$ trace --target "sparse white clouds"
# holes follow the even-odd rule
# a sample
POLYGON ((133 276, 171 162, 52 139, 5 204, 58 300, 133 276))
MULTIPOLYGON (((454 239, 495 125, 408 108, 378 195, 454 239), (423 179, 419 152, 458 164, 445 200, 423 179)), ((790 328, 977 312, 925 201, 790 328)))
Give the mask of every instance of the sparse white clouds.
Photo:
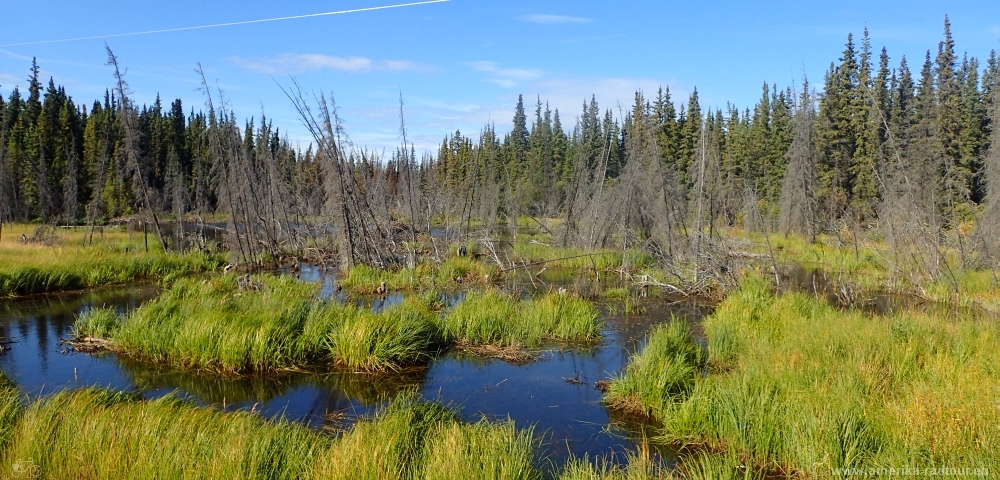
POLYGON ((541 14, 531 14, 520 17, 521 20, 533 23, 545 25, 550 24, 580 24, 593 23, 592 19, 581 17, 559 15, 541 14))
POLYGON ((467 64, 476 71, 488 74, 487 80, 504 88, 511 88, 521 84, 526 81, 537 79, 541 76, 542 72, 536 69, 510 68, 501 68, 498 63, 489 61, 475 61, 467 64))
POLYGON ((20 79, 14 75, 9 73, 0 72, 0 86, 4 86, 4 90, 11 90, 14 86, 18 84, 20 79))
POLYGON ((386 60, 379 65, 375 66, 380 69, 395 72, 411 71, 423 73, 428 73, 437 70, 434 66, 406 60, 386 60))
MULTIPOLYGON (((539 96, 543 102, 548 102, 552 108, 558 108, 565 114, 574 115, 578 114, 582 104, 590 99, 593 94, 603 108, 611 108, 617 112, 619 103, 624 110, 631 109, 636 91, 642 90, 648 99, 654 98, 658 89, 664 86, 669 87, 674 102, 685 102, 692 89, 675 80, 662 80, 650 78, 624 77, 609 77, 585 78, 548 73, 538 69, 503 67, 499 63, 490 61, 478 61, 466 63, 470 68, 485 75, 485 81, 498 85, 506 91, 499 92, 498 98, 501 102, 516 101, 516 92, 529 97, 539 96)), ((493 107, 473 106, 463 112, 470 112, 496 109, 495 104, 493 107)))
POLYGON ((391 60, 377 61, 358 56, 342 57, 320 54, 305 53, 301 54, 292 54, 288 53, 271 58, 259 60, 249 60, 236 57, 230 60, 242 68, 254 71, 271 74, 280 73, 300 73, 327 69, 350 73, 360 73, 369 72, 374 70, 396 72, 411 71, 426 72, 434 69, 430 66, 405 60, 391 60))

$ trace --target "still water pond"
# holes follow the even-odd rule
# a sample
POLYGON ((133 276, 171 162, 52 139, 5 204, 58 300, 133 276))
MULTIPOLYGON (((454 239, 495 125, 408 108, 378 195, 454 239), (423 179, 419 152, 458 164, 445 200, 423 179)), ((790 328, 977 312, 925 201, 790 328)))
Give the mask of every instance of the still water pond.
MULTIPOLYGON (((153 285, 95 290, 76 294, 38 297, 27 300, 0 302, 0 338, 9 343, 0 359, 2 371, 33 397, 63 389, 93 386, 140 392, 149 399, 173 393, 203 404, 228 410, 253 408, 272 418, 280 416, 318 428, 345 429, 356 419, 374 414, 388 399, 403 391, 415 391, 428 400, 437 401, 458 409, 466 420, 511 418, 520 426, 534 425, 543 440, 541 455, 557 465, 572 455, 606 456, 612 461, 623 461, 625 451, 634 451, 643 425, 616 418, 601 403, 601 393, 593 387, 596 381, 609 379, 622 371, 631 356, 643 346, 649 328, 675 315, 690 322, 694 329, 707 310, 694 304, 650 301, 643 316, 604 313, 608 327, 600 344, 580 347, 554 346, 543 351, 539 360, 519 367, 499 360, 485 360, 453 352, 436 359, 425 369, 386 377, 339 372, 232 378, 219 378, 138 363, 109 354, 95 355, 73 352, 59 341, 70 337, 75 315, 89 308, 108 306, 123 310, 133 309, 160 293, 153 285)), ((328 295, 333 283, 330 278, 310 269, 302 272, 302 279, 323 282, 328 295)), ((382 306, 376 299, 371 307, 382 306)))

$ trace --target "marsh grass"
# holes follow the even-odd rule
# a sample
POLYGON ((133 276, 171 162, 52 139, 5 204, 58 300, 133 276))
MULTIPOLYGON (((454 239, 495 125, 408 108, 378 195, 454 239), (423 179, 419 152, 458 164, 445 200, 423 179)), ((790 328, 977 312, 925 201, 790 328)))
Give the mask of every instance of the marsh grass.
POLYGON ((405 268, 393 271, 362 265, 355 266, 345 272, 340 281, 343 288, 353 293, 366 295, 375 294, 383 281, 390 291, 410 292, 429 289, 454 289, 464 285, 486 285, 496 276, 497 270, 495 266, 466 257, 454 256, 439 264, 429 262, 419 264, 414 268, 405 268))
MULTIPOLYGON (((737 460, 754 476, 761 472, 820 477, 831 476, 833 467, 875 468, 905 465, 916 468, 946 465, 995 468, 1000 464, 1000 415, 994 393, 1000 390, 996 367, 1000 362, 1000 327, 994 322, 909 311, 886 317, 869 317, 857 311, 839 311, 819 299, 799 294, 774 295, 767 279, 750 276, 705 322, 711 374, 696 378, 693 387, 679 396, 662 395, 654 374, 628 381, 631 365, 622 382, 611 389, 656 393, 641 404, 662 422, 665 441, 695 446, 713 458, 701 461, 726 470, 737 460)), ((668 371, 675 356, 662 355, 653 340, 633 364, 638 371, 646 363, 656 363, 651 369, 668 371)), ((690 462, 691 469, 707 470, 690 462)))
POLYGON ((545 266, 550 268, 554 267, 596 271, 620 270, 623 266, 630 270, 637 270, 655 265, 655 259, 645 251, 632 249, 625 251, 608 249, 598 250, 587 250, 571 247, 554 246, 536 241, 531 241, 521 238, 518 242, 514 243, 512 251, 515 258, 518 262, 530 263, 545 262, 545 266))
MULTIPOLYGON (((633 454, 627 454, 627 465, 618 465, 599 458, 593 461, 586 457, 582 458, 572 459, 564 466, 558 478, 560 480, 667 480, 675 478, 674 474, 668 469, 651 460, 648 456, 633 454)), ((714 479, 716 477, 706 477, 714 479)))
POLYGON ((77 318, 75 335, 111 339, 113 350, 130 357, 182 367, 228 373, 270 372, 302 368, 318 363, 330 363, 351 369, 378 372, 426 362, 439 349, 440 341, 432 319, 433 314, 424 297, 416 297, 379 313, 373 313, 355 306, 320 302, 315 297, 318 287, 283 276, 263 275, 254 278, 262 285, 261 291, 241 290, 235 275, 225 275, 206 279, 185 279, 177 282, 159 298, 125 316, 106 310, 92 310, 77 318))
POLYGON ((83 231, 58 232, 56 242, 52 246, 19 243, 20 233, 32 234, 27 226, 16 225, 12 228, 5 225, 3 240, 0 244, 0 296, 19 296, 39 293, 75 290, 97 286, 127 283, 142 279, 173 277, 192 272, 199 272, 217 269, 225 259, 220 255, 206 255, 195 252, 184 254, 165 252, 157 245, 146 254, 141 246, 141 237, 130 240, 125 232, 108 233, 103 239, 98 239, 93 246, 83 247, 83 231))
POLYGON ((108 348, 127 357, 185 368, 228 374, 288 371, 326 365, 355 371, 384 372, 424 365, 442 350, 457 343, 500 346, 523 345, 534 346, 545 340, 572 341, 597 339, 603 325, 593 304, 574 297, 554 295, 517 302, 492 290, 482 293, 471 293, 452 311, 442 314, 440 297, 435 292, 409 296, 401 303, 375 313, 351 304, 343 305, 316 299, 317 285, 306 284, 286 276, 261 275, 253 278, 260 284, 260 291, 242 289, 235 275, 223 275, 204 279, 179 279, 161 296, 124 316, 103 308, 88 311, 77 317, 73 332, 78 339, 91 338, 109 340, 108 348))
POLYGON ((15 477, 14 466, 18 460, 27 460, 39 468, 40 478, 289 479, 312 479, 539 478, 531 464, 532 450, 531 430, 518 432, 510 422, 463 424, 454 412, 440 405, 418 401, 411 395, 400 396, 370 421, 361 421, 338 437, 330 437, 286 420, 268 421, 251 412, 219 412, 169 396, 147 401, 135 395, 99 389, 64 391, 36 400, 24 408, 15 388, 0 389, 0 423, 5 444, 0 457, 0 476, 15 477))
POLYGON ((64 391, 36 401, 28 407, 14 429, 0 468, 0 476, 13 477, 12 464, 19 459, 28 459, 40 468, 42 478, 235 478, 290 479, 306 477, 316 458, 329 449, 329 441, 303 427, 285 422, 269 423, 248 412, 222 414, 206 408, 198 408, 171 396, 144 402, 131 395, 103 390, 87 389, 75 391, 64 391))
POLYGON ((25 400, 16 387, 4 374, 0 373, 0 452, 5 449, 13 434, 16 425, 23 413, 25 400))
POLYGON ((440 318, 440 329, 447 340, 467 344, 483 344, 504 347, 514 345, 534 347, 547 340, 568 341, 584 341, 598 339, 604 323, 598 317, 597 309, 590 302, 568 295, 549 294, 530 300, 517 301, 491 288, 482 292, 469 292, 464 300, 440 318))
POLYGON ((110 339, 116 335, 121 326, 121 318, 112 308, 91 308, 79 315, 73 326, 72 333, 73 337, 80 339, 88 338, 105 339, 110 339))
POLYGON ((456 414, 440 405, 415 401, 413 397, 404 395, 395 401, 373 421, 359 423, 343 436, 335 441, 329 455, 322 456, 317 463, 313 478, 375 480, 412 479, 421 478, 425 454, 424 447, 440 426, 456 424, 460 421, 456 414))
POLYGON ((648 337, 648 342, 642 353, 634 356, 623 374, 611 382, 605 401, 610 407, 634 415, 661 417, 667 414, 678 404, 684 401, 692 389, 703 368, 706 355, 703 349, 692 340, 687 323, 674 318, 668 325, 655 327, 648 337))
POLYGON ((472 424, 452 422, 439 424, 425 445, 424 454, 425 461, 422 478, 429 480, 541 480, 541 475, 534 465, 533 449, 535 442, 532 429, 517 430, 511 421, 497 424, 482 420, 472 424))
MULTIPOLYGON (((299 282, 289 277, 259 276, 263 291, 241 291, 235 275, 225 275, 206 279, 185 279, 177 282, 161 296, 120 319, 120 325, 111 335, 116 351, 129 356, 183 367, 235 373, 286 369, 302 365, 312 356, 316 356, 323 346, 318 342, 300 342, 303 326, 313 303, 317 286, 299 282)), ((84 325, 93 323, 87 315, 80 318, 84 325)))
POLYGON ((442 348, 442 338, 433 321, 434 314, 423 299, 417 298, 407 300, 379 313, 374 313, 354 307, 333 307, 324 310, 342 318, 327 335, 325 346, 336 363, 350 369, 374 372, 396 370, 403 366, 425 364, 442 348))
MULTIPOLYGON (((974 258, 966 259, 964 267, 961 254, 953 249, 943 250, 941 258, 933 261, 944 266, 945 273, 936 277, 931 277, 924 271, 910 263, 917 261, 919 255, 915 253, 901 265, 894 262, 897 257, 890 247, 877 239, 861 238, 856 243, 828 235, 819 235, 816 242, 809 242, 801 236, 772 234, 768 237, 778 262, 784 264, 796 264, 809 269, 819 269, 826 273, 836 284, 867 292, 884 292, 903 293, 946 304, 984 309, 991 312, 1000 312, 1000 285, 998 281, 997 271, 985 268, 985 260, 974 258)), ((764 236, 750 236, 756 242, 762 244, 764 236)), ((768 253, 758 247, 758 253, 768 253)))

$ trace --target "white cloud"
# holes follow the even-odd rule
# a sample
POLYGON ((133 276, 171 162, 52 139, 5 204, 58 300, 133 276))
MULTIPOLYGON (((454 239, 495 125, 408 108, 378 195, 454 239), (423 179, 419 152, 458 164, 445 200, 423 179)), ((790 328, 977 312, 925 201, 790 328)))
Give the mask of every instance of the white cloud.
POLYGON ((12 74, 0 72, 0 85, 4 86, 6 90, 7 89, 12 89, 14 86, 19 84, 19 78, 12 74))
POLYGON ((521 20, 538 24, 580 24, 593 23, 592 19, 581 17, 559 15, 539 14, 531 14, 520 17, 521 20))
POLYGON ((375 67, 376 68, 393 72, 411 71, 423 73, 429 73, 437 70, 434 66, 406 60, 385 60, 375 67))
POLYGON ((488 81, 496 84, 504 88, 512 88, 526 81, 537 79, 542 75, 542 71, 535 69, 509 68, 501 68, 498 63, 489 61, 478 61, 467 63, 473 70, 489 74, 488 81))
POLYGON ((287 53, 275 57, 259 60, 250 60, 234 57, 231 61, 246 69, 263 73, 273 74, 278 73, 298 73, 328 69, 351 73, 363 73, 375 70, 395 72, 410 71, 418 71, 425 72, 433 70, 431 66, 405 60, 393 60, 377 61, 358 56, 342 57, 312 53, 294 54, 287 53))
POLYGON ((31 57, 16 54, 8 50, 2 49, 0 49, 0 54, 17 59, 21 60, 30 61, 31 57))

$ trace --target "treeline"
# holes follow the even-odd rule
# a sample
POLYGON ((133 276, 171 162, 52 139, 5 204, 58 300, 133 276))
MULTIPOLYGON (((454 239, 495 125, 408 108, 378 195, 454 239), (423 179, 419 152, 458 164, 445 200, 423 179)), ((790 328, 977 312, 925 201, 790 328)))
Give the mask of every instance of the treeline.
POLYGON ((228 220, 232 246, 254 263, 289 248, 301 251, 321 236, 330 239, 346 263, 382 264, 412 250, 417 233, 437 223, 486 233, 517 228, 519 216, 562 218, 554 235, 562 244, 581 247, 640 246, 664 259, 709 258, 716 228, 737 225, 750 230, 797 231, 810 235, 879 227, 885 238, 900 246, 921 245, 930 271, 938 268, 951 231, 965 256, 967 224, 1000 225, 1000 206, 982 205, 1000 194, 1000 158, 997 138, 999 65, 994 51, 982 65, 975 57, 957 55, 946 16, 943 39, 914 76, 905 57, 895 67, 884 47, 876 56, 866 30, 858 47, 850 34, 841 58, 831 64, 819 93, 806 81, 786 89, 764 83, 760 100, 751 108, 702 109, 696 89, 685 102, 676 102, 665 87, 649 98, 640 90, 629 107, 602 108, 592 97, 571 124, 538 98, 530 108, 519 98, 510 132, 502 135, 490 124, 470 137, 458 131, 444 139, 438 152, 418 158, 401 127, 401 145, 388 159, 356 147, 346 134, 332 99, 309 102, 296 85, 288 93, 315 142, 305 152, 295 151, 268 120, 239 122, 223 100, 216 109, 206 81, 206 112, 185 111, 180 101, 139 108, 131 103, 111 51, 118 86, 90 108, 80 107, 50 80, 44 92, 33 63, 26 99, 16 88, 0 106, 0 218, 72 223, 97 223, 125 215, 171 212, 175 217, 223 214, 228 220))
POLYGON ((446 190, 489 182, 502 184, 502 191, 514 197, 514 202, 503 202, 522 212, 540 215, 557 215, 563 210, 580 171, 603 177, 608 183, 618 180, 634 151, 629 151, 638 141, 644 150, 655 149, 659 160, 677 176, 680 184, 688 191, 697 184, 698 151, 712 148, 722 161, 718 166, 733 190, 747 183, 754 185, 765 198, 777 198, 786 161, 785 155, 791 141, 791 125, 794 103, 792 90, 764 84, 762 99, 752 110, 730 106, 725 110, 710 110, 703 115, 696 88, 678 112, 668 88, 661 88, 654 99, 648 99, 642 91, 636 92, 634 104, 621 116, 609 108, 602 113, 595 97, 583 105, 583 112, 572 129, 565 131, 558 110, 553 111, 538 99, 529 129, 523 99, 519 97, 512 131, 501 139, 491 124, 474 139, 457 132, 444 139, 430 166, 436 183, 446 190))
POLYGON ((91 106, 77 105, 64 89, 50 79, 46 88, 40 82, 38 65, 33 61, 28 82, 27 96, 15 87, 6 100, 0 97, 0 219, 78 224, 87 221, 103 222, 118 217, 136 214, 144 205, 139 189, 146 187, 150 193, 150 208, 182 215, 192 212, 211 213, 222 207, 219 188, 225 181, 225 167, 211 150, 210 129, 222 125, 238 128, 251 162, 262 150, 273 156, 290 188, 316 211, 323 202, 313 194, 318 184, 317 164, 311 151, 297 152, 271 123, 263 118, 258 127, 252 118, 239 129, 235 115, 213 116, 193 109, 186 112, 180 98, 164 106, 158 95, 154 104, 136 110, 134 125, 130 125, 137 143, 135 169, 130 166, 127 153, 129 142, 120 95, 109 89, 102 101, 94 101, 91 106))
POLYGON ((702 112, 696 89, 678 113, 668 89, 661 89, 652 100, 637 91, 634 104, 621 115, 608 108, 603 113, 594 99, 585 104, 575 125, 567 130, 560 115, 538 100, 530 118, 521 98, 516 106, 511 133, 500 138, 491 125, 472 138, 458 132, 445 138, 432 165, 437 186, 448 191, 481 190, 490 183, 499 184, 499 196, 486 201, 541 215, 557 215, 565 210, 579 168, 613 182, 620 177, 628 160, 651 153, 676 177, 686 199, 695 199, 702 152, 711 171, 703 174, 717 185, 704 185, 705 189, 715 189, 712 199, 716 217, 735 224, 747 187, 763 202, 765 217, 776 220, 792 143, 795 115, 808 116, 809 159, 815 180, 816 220, 827 226, 846 219, 863 224, 876 220, 890 171, 898 161, 935 201, 942 214, 982 203, 986 196, 984 159, 987 154, 997 102, 998 61, 993 51, 982 66, 976 57, 958 57, 946 17, 943 40, 934 55, 928 50, 918 74, 914 76, 904 56, 894 68, 886 48, 875 55, 866 28, 859 49, 850 34, 841 58, 829 66, 820 95, 809 91, 809 83, 782 90, 764 83, 762 97, 754 107, 741 110, 734 106, 702 112))

